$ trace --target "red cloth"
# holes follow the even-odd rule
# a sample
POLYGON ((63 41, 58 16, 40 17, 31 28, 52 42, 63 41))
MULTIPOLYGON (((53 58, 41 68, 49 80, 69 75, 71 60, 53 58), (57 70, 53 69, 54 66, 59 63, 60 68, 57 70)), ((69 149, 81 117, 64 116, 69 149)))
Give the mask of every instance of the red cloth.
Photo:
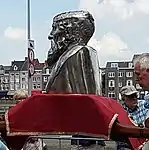
POLYGON ((42 91, 40 90, 35 90, 31 91, 31 94, 34 95, 38 94, 42 94, 42 91))
MULTIPOLYGON (((16 106, 9 110, 8 114, 6 114, 6 120, 8 135, 29 135, 57 133, 72 134, 78 133, 82 134, 99 136, 101 135, 105 137, 110 136, 111 128, 118 115, 118 120, 121 124, 134 126, 128 117, 127 113, 124 110, 115 100, 110 99, 99 96, 90 95, 68 94, 42 94, 40 95, 35 95, 31 97, 16 105, 16 106)), ((133 139, 129 139, 132 145, 136 150, 145 140, 133 139)))

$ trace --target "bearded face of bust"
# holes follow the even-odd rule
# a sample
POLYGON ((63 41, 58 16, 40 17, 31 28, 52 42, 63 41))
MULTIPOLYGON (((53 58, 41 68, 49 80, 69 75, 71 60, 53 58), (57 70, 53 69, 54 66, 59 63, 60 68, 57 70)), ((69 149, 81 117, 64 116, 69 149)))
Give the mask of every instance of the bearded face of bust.
POLYGON ((48 53, 48 59, 47 61, 49 66, 55 63, 60 56, 62 54, 66 51, 69 46, 74 45, 86 45, 89 40, 92 36, 94 32, 94 20, 91 15, 88 12, 84 11, 75 11, 73 12, 68 12, 60 14, 54 17, 52 26, 52 30, 48 38, 51 42, 51 47, 48 53))

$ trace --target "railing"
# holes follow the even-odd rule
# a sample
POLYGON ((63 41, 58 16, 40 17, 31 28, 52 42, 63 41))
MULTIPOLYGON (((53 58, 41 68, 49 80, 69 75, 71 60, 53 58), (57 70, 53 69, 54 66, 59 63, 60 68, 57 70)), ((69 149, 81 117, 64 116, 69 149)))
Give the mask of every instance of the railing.
MULTIPOLYGON (((96 146, 98 145, 98 142, 106 142, 107 140, 100 138, 75 138, 71 136, 67 136, 69 135, 65 136, 60 136, 56 137, 52 136, 48 137, 50 136, 46 137, 48 136, 32 136, 27 140, 28 142, 26 143, 30 142, 31 139, 40 139, 41 142, 39 142, 41 143, 36 145, 40 145, 40 149, 45 150, 45 146, 47 149, 54 150, 68 150, 68 149, 70 150, 71 148, 71 140, 75 140, 77 141, 77 145, 76 145, 75 149, 79 149, 78 150, 80 149, 79 140, 92 140, 96 141, 95 147, 96 146), (55 140, 55 142, 51 142, 53 141, 55 140), (52 144, 55 143, 54 145, 52 144), (46 143, 46 147, 45 145, 46 143)), ((103 146, 102 150, 104 149, 105 150, 108 148, 105 148, 107 147, 103 145, 103 146)), ((115 148, 110 147, 107 149, 111 149, 109 150, 114 150, 115 148)), ((110 142, 109 139, 108 142, 110 142)), ((112 140, 111 142, 113 142, 112 140)))

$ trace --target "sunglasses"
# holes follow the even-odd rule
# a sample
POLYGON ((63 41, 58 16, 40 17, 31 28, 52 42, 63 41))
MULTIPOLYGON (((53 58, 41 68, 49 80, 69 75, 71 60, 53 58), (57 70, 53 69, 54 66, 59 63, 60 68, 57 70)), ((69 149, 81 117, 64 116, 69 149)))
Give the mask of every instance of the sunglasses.
POLYGON ((137 98, 139 96, 137 94, 133 94, 131 95, 127 95, 128 98, 137 98))

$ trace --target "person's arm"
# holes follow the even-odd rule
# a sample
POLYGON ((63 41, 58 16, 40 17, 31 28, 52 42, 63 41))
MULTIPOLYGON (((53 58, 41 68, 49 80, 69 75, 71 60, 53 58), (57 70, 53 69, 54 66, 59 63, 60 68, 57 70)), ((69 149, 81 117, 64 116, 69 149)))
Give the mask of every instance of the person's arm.
POLYGON ((114 122, 116 123, 113 125, 111 136, 112 139, 115 140, 120 137, 124 137, 129 138, 129 137, 136 138, 149 138, 149 129, 147 128, 134 127, 128 126, 124 126, 118 123, 118 122, 114 122))
MULTIPOLYGON (((128 126, 124 126, 120 124, 117 122, 116 121, 112 128, 112 134, 119 135, 127 137, 131 137, 135 138, 139 137, 140 138, 149 138, 149 129, 147 128, 134 127, 128 126)), ((4 131, 6 128, 6 126, 5 121, 1 121, 0 124, 0 131, 4 131)), ((147 122, 148 120, 147 124, 148 123, 147 125, 149 126, 149 120, 148 118, 147 122)))

